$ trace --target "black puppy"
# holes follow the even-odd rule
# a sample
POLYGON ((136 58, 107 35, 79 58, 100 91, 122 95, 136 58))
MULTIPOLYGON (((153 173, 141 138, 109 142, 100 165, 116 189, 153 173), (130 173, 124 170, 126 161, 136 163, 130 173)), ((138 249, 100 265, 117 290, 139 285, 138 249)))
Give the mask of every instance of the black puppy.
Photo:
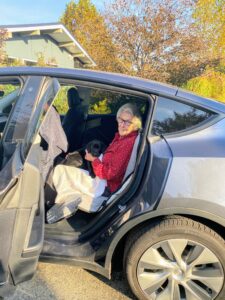
MULTIPOLYGON (((95 157, 99 157, 102 153, 103 154, 106 148, 106 145, 102 142, 98 140, 93 140, 89 142, 86 147, 87 152, 91 153, 91 155, 95 157)), ((95 178, 96 175, 94 173, 91 162, 89 161, 88 160, 87 165, 89 173, 92 178, 95 178)))

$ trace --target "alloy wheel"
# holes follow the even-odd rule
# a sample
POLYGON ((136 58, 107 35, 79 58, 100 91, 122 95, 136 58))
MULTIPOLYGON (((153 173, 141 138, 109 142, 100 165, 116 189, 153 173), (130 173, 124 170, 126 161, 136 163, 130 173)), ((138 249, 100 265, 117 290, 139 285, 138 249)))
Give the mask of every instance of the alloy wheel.
POLYGON ((148 299, 159 300, 208 300, 215 299, 219 293, 223 285, 224 279, 224 274, 222 266, 216 255, 209 249, 205 246, 192 240, 184 239, 170 239, 155 244, 146 250, 141 256, 137 266, 137 276, 138 282, 142 290, 148 299))

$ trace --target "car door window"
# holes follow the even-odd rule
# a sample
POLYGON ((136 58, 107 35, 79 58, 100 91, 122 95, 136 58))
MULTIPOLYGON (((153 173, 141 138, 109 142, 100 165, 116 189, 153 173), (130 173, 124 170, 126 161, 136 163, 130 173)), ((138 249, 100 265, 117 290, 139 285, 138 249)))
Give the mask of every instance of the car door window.
POLYGON ((17 98, 21 88, 21 83, 18 79, 14 78, 6 78, 4 79, 0 79, 0 134, 2 134, 4 130, 7 121, 13 106, 16 101, 17 98))
POLYGON ((48 106, 51 104, 60 87, 58 81, 55 79, 51 79, 46 82, 44 92, 41 96, 39 101, 36 106, 32 116, 29 123, 28 128, 23 144, 23 156, 25 157, 27 154, 30 148, 39 129, 42 121, 47 111, 47 107, 46 109, 45 106, 48 102, 48 106))
POLYGON ((167 134, 176 133, 190 128, 190 129, 202 123, 208 119, 215 115, 213 112, 206 110, 201 109, 184 103, 169 99, 164 98, 159 96, 156 106, 157 105, 153 121, 152 134, 167 134))
POLYGON ((87 87, 77 86, 77 89, 81 99, 83 99, 86 104, 88 104, 88 115, 105 115, 109 114, 116 115, 118 110, 123 104, 128 103, 134 103, 139 109, 142 114, 146 111, 146 102, 140 97, 135 96, 130 94, 122 93, 109 90, 102 88, 91 88, 87 87))
POLYGON ((12 115, 9 120, 9 127, 8 125, 4 134, 4 142, 11 143, 17 143, 23 140, 25 133, 27 129, 29 120, 31 115, 34 108, 34 104, 37 100, 34 95, 38 94, 38 91, 43 80, 42 77, 35 76, 28 79, 24 86, 23 90, 28 91, 25 93, 21 93, 19 100, 15 103, 12 115))

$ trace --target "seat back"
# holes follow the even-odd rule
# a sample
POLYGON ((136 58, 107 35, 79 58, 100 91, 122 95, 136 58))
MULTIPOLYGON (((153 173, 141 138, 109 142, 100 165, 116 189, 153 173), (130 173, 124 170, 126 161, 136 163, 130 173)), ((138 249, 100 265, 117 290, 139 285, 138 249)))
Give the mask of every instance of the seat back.
POLYGON ((130 182, 133 176, 131 175, 134 171, 136 163, 138 150, 140 141, 140 133, 139 133, 135 140, 131 155, 126 170, 122 183, 122 184, 119 189, 108 198, 109 197, 102 196, 94 198, 93 201, 88 201, 82 200, 78 207, 81 210, 90 213, 99 211, 104 203, 108 204, 107 205, 113 201, 127 186, 130 182))
POLYGON ((122 183, 126 180, 131 173, 133 173, 135 166, 137 158, 137 153, 140 140, 140 133, 139 133, 135 140, 132 151, 128 164, 126 170, 122 183))
POLYGON ((81 143, 83 134, 85 127, 85 125, 86 107, 82 105, 80 97, 78 91, 74 88, 70 88, 67 93, 68 100, 68 104, 69 108, 63 120, 62 125, 68 140, 69 147, 68 151, 71 152, 81 147, 81 143))

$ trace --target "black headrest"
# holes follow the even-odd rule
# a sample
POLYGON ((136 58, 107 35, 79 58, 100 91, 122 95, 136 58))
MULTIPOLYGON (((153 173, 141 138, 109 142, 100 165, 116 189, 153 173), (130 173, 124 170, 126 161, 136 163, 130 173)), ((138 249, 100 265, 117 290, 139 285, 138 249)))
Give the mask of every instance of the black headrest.
POLYGON ((81 102, 79 95, 79 94, 76 88, 70 88, 67 92, 68 104, 69 108, 71 108, 75 106, 80 104, 81 102))

